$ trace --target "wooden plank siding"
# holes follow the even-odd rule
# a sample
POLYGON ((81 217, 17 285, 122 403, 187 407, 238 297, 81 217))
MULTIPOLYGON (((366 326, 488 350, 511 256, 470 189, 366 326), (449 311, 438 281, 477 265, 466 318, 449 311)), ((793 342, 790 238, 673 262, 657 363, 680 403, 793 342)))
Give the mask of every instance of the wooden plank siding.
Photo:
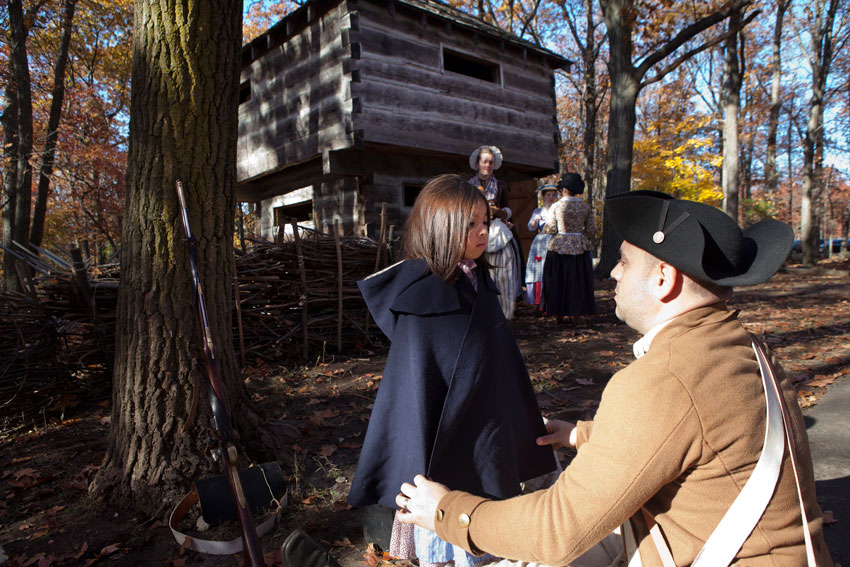
POLYGON ((239 140, 237 150, 237 177, 242 182, 277 171, 287 166, 320 156, 323 150, 336 150, 354 146, 357 142, 351 120, 354 103, 351 96, 351 73, 344 73, 345 62, 351 57, 351 43, 344 44, 351 26, 351 16, 340 9, 332 9, 296 34, 274 47, 242 70, 241 82, 250 84, 251 96, 239 109, 239 140))
POLYGON ((360 73, 360 82, 352 84, 352 96, 360 101, 361 111, 353 115, 354 129, 363 131, 363 141, 463 154, 467 154, 477 146, 485 143, 498 145, 503 151, 506 161, 537 168, 553 168, 557 159, 554 117, 555 107, 552 95, 552 70, 541 56, 521 57, 520 50, 500 50, 501 42, 483 41, 481 36, 455 27, 441 25, 432 18, 425 18, 425 23, 411 11, 399 9, 388 11, 385 6, 368 2, 358 2, 360 29, 356 36, 360 44, 360 58, 352 63, 360 73), (441 51, 443 47, 500 64, 501 85, 443 70, 441 51))

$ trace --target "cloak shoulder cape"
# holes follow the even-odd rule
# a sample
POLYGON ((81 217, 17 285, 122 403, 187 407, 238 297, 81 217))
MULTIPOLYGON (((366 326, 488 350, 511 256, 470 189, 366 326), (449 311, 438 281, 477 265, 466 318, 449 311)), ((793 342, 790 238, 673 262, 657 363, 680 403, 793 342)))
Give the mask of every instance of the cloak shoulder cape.
POLYGON ((546 432, 522 356, 498 302, 498 293, 484 270, 478 270, 478 294, 464 275, 451 285, 430 272, 424 260, 405 260, 357 283, 377 324, 392 342, 348 500, 354 507, 375 504, 395 508, 395 498, 403 482, 410 482, 417 473, 456 489, 500 500, 520 493, 520 482, 554 471, 556 465, 552 448, 536 446, 535 439, 546 432))

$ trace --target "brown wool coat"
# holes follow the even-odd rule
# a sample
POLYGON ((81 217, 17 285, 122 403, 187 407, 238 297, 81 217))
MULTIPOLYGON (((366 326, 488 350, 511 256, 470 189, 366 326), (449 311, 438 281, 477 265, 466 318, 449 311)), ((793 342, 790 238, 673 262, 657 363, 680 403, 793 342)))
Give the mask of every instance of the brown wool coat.
MULTIPOLYGON (((639 510, 643 505, 656 518, 677 565, 690 565, 704 543, 740 491, 755 466, 763 446, 765 409, 763 388, 748 334, 724 303, 688 312, 666 325, 653 340, 649 353, 613 376, 606 387, 593 422, 578 423, 578 454, 550 489, 496 503, 461 492, 451 492, 440 501, 437 534, 445 540, 476 552, 485 551, 498 556, 564 566, 630 518, 637 534, 644 567, 662 566, 639 510), (465 513, 471 518, 466 528, 458 518, 465 513)), ((802 525, 788 449, 775 493, 759 523, 737 555, 739 566, 800 566, 806 564, 802 525)), ((816 502, 811 458, 803 420, 791 382, 776 365, 791 412, 799 455, 802 488, 819 567, 833 566, 823 539, 821 511, 816 502)))

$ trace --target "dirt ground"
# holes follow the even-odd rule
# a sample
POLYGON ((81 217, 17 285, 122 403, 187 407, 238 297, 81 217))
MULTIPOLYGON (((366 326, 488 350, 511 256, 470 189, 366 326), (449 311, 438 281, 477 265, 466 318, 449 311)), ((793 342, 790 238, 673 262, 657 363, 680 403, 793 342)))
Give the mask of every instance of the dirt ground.
MULTIPOLYGON (((108 433, 108 399, 64 420, 0 441, 0 563, 11 567, 85 565, 242 565, 237 556, 207 556, 178 548, 162 518, 144 518, 127 509, 107 509, 93 505, 86 490, 102 459, 108 433)), ((301 527, 331 549, 343 565, 378 565, 364 543, 360 511, 349 507, 345 501, 387 353, 378 351, 367 357, 331 359, 308 366, 246 368, 245 379, 252 396, 270 418, 294 425, 301 435, 292 446, 292 459, 280 463, 288 480, 289 494, 280 525, 262 540, 268 565, 281 565, 279 547, 291 529, 301 527)), ((813 270, 792 264, 765 284, 737 292, 733 304, 750 330, 764 335, 798 385, 801 406, 815 404, 829 384, 847 374, 850 357, 850 262, 823 262, 813 270)), ((608 280, 597 283, 597 316, 576 326, 558 325, 553 317, 539 317, 523 303, 511 324, 526 360, 544 415, 570 420, 591 419, 608 378, 631 361, 631 344, 638 336, 613 317, 613 283, 608 280)), ((236 537, 232 525, 214 535, 236 537)))

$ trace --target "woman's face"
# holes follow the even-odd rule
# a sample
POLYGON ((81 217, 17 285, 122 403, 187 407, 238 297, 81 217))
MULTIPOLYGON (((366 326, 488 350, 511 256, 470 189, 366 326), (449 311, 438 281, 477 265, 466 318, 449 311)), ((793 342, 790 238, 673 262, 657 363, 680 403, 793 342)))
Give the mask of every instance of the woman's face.
POLYGON ((489 237, 489 225, 487 217, 487 208, 483 200, 477 198, 469 224, 468 234, 464 257, 465 260, 477 260, 483 253, 486 249, 489 237))
POLYGON ((494 167, 494 157, 492 153, 481 151, 479 155, 478 165, 479 177, 484 178, 488 178, 492 175, 494 167))
POLYGON ((543 200, 544 206, 548 207, 552 204, 558 199, 558 195, 557 191, 545 191, 543 194, 543 200))

